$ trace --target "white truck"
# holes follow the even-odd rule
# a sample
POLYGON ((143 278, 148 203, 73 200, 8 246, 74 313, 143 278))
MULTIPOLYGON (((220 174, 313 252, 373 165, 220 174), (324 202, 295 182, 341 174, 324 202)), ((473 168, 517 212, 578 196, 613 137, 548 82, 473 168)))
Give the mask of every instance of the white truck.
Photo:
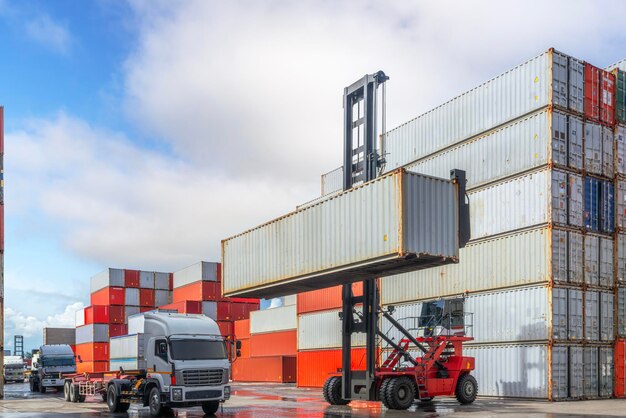
POLYGON ((25 379, 25 370, 23 358, 19 356, 5 356, 4 358, 3 373, 4 383, 15 382, 23 383, 25 379))
POLYGON ((70 346, 65 344, 56 344, 54 345, 45 345, 41 346, 37 357, 33 357, 33 361, 29 378, 30 390, 33 392, 38 391, 42 393, 46 392, 47 388, 62 388, 65 380, 63 375, 76 373, 76 367, 74 354, 70 346))
MULTIPOLYGON (((107 403, 109 410, 114 413, 127 411, 132 402, 147 406, 152 416, 158 416, 173 408, 200 406, 206 414, 214 414, 222 403, 230 398, 229 378, 230 374, 229 348, 215 321, 203 315, 154 312, 145 314, 143 332, 139 335, 130 335, 111 339, 111 369, 117 368, 108 373, 96 373, 68 376, 65 381, 65 399, 71 402, 83 402, 86 396, 100 395, 107 403)), ((235 355, 239 355, 240 343, 234 343, 235 355)))

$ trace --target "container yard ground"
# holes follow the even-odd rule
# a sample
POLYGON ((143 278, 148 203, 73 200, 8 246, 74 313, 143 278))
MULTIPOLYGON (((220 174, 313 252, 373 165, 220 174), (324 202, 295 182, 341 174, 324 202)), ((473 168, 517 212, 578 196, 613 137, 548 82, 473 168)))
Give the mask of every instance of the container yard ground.
MULTIPOLYGON (((461 406, 453 399, 439 399, 426 406, 415 406, 408 411, 390 411, 383 409, 376 403, 357 403, 351 406, 329 406, 323 400, 319 389, 302 389, 286 384, 233 384, 233 396, 218 416, 227 417, 312 417, 328 418, 341 417, 383 417, 482 416, 528 416, 537 417, 598 416, 625 416, 624 400, 614 399, 573 402, 559 402, 553 403, 542 401, 499 399, 478 399, 473 405, 461 406)), ((48 417, 52 416, 75 417, 93 417, 98 416, 123 417, 127 414, 110 414, 103 402, 89 400, 82 404, 66 403, 62 398, 62 393, 48 393, 44 395, 30 392, 27 384, 7 384, 5 388, 5 399, 0 402, 0 417, 48 417)), ((175 416, 200 417, 204 415, 200 408, 194 408, 187 410, 180 410, 175 416)), ((146 410, 132 407, 127 416, 141 417, 149 416, 146 410)))

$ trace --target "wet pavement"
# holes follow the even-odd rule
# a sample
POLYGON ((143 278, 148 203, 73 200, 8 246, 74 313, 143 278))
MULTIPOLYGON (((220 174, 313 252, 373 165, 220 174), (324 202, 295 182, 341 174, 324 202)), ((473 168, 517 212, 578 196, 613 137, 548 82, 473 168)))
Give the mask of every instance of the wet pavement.
MULTIPOLYGON (((354 402, 347 406, 330 406, 323 401, 320 389, 308 389, 296 388, 292 385, 266 384, 234 384, 233 389, 233 396, 216 415, 220 417, 255 418, 278 417, 321 418, 370 417, 475 417, 518 416, 530 418, 549 417, 626 416, 626 401, 617 399, 551 403, 542 401, 517 400, 479 399, 472 405, 461 405, 451 398, 439 398, 428 404, 417 404, 407 411, 390 411, 373 402, 354 402)), ((5 389, 5 399, 0 402, 0 417, 66 417, 148 417, 147 409, 133 405, 128 414, 111 414, 99 397, 90 399, 81 404, 65 403, 62 393, 51 390, 45 394, 29 392, 28 384, 6 384, 5 389)), ((174 410, 172 417, 204 417, 201 407, 186 409, 174 410)))

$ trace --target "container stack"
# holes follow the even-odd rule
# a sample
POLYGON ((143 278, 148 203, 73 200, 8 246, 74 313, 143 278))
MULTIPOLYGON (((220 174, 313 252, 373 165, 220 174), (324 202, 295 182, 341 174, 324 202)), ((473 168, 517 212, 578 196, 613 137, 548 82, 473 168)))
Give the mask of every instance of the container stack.
POLYGON ((233 362, 232 371, 232 381, 249 382, 270 382, 287 383, 296 381, 297 321, 295 297, 285 297, 284 306, 251 312, 249 320, 234 321, 235 339, 242 341, 241 356, 233 362))
MULTIPOLYGON (((467 198, 469 202, 471 241, 460 252, 460 263, 381 279, 381 298, 384 305, 395 305, 395 318, 420 316, 422 300, 466 296, 465 311, 473 314, 473 342, 466 344, 466 354, 476 357, 476 375, 482 395, 554 399, 606 398, 613 394, 614 298, 616 283, 626 252, 619 249, 620 235, 615 236, 615 184, 619 198, 619 180, 624 174, 619 125, 615 118, 616 75, 552 49, 383 135, 387 171, 400 167, 428 175, 447 177, 451 169, 461 169, 467 172, 467 198)), ((334 170, 323 177, 323 194, 334 193, 342 170, 334 170)), ((383 320, 383 331, 390 328, 383 320)))
POLYGON ((173 278, 173 299, 172 303, 161 307, 168 309, 174 309, 181 313, 201 313, 217 321, 222 334, 225 338, 232 339, 234 335, 233 322, 237 320, 248 319, 251 311, 259 310, 259 300, 243 298, 223 298, 221 284, 221 263, 202 261, 174 273, 173 278))

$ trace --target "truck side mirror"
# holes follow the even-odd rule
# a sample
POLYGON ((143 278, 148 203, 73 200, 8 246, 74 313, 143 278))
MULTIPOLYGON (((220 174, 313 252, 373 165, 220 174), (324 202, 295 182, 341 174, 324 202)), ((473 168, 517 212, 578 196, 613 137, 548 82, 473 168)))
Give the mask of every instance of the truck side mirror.
POLYGON ((236 355, 237 357, 241 357, 241 352, 238 348, 238 350, 236 350, 236 355))
POLYGON ((80 355, 78 356, 77 357, 77 358, 80 364, 81 363, 83 362, 80 355))
POLYGON ((242 345, 241 341, 239 340, 237 340, 236 343, 236 349, 239 350, 241 349, 242 345))

